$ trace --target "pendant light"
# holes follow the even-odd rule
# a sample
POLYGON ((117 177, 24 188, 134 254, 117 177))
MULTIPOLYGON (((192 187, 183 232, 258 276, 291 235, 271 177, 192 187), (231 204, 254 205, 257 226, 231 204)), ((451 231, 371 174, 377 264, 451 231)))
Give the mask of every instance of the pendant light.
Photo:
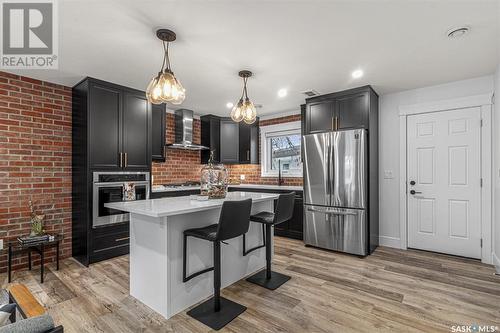
POLYGON ((178 79, 175 76, 171 68, 169 56, 169 44, 176 40, 176 35, 173 31, 166 29, 159 29, 156 33, 157 37, 162 41, 163 45, 164 55, 161 70, 150 82, 146 90, 146 94, 148 101, 154 104, 159 104, 169 102, 177 105, 182 103, 185 98, 185 90, 178 79))
POLYGON ((239 101, 233 108, 231 112, 231 117, 233 121, 238 122, 244 121, 245 123, 250 124, 254 123, 256 119, 256 109, 254 105, 248 97, 247 90, 247 84, 248 78, 252 76, 252 72, 247 70, 243 70, 238 73, 239 76, 243 78, 243 88, 241 97, 239 101))

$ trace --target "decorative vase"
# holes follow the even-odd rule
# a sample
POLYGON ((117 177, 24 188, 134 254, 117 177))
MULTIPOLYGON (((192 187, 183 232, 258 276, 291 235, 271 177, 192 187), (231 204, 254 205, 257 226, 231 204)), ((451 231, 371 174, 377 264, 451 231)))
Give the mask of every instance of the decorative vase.
POLYGON ((214 153, 215 152, 211 151, 210 157, 206 166, 202 168, 201 173, 201 178, 200 182, 201 188, 201 195, 208 196, 209 199, 221 199, 226 197, 227 191, 227 171, 223 164, 214 164, 214 153))
POLYGON ((31 200, 29 202, 31 221, 31 229, 30 236, 39 236, 44 234, 43 226, 43 222, 45 217, 45 215, 37 215, 33 207, 33 204, 31 200))

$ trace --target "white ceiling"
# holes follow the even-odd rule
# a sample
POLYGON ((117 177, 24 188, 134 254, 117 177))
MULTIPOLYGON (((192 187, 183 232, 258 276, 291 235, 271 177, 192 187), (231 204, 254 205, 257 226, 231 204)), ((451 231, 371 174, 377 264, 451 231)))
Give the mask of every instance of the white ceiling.
POLYGON ((249 95, 254 103, 263 104, 260 115, 298 109, 305 97, 299 92, 309 89, 327 93, 361 85, 370 84, 381 94, 479 76, 493 73, 498 60, 499 20, 498 2, 483 0, 456 1, 446 0, 424 1, 391 0, 369 1, 260 0, 168 1, 107 0, 59 1, 60 61, 59 71, 37 70, 18 71, 20 74, 71 86, 87 75, 144 90, 150 79, 159 70, 162 54, 161 44, 154 34, 158 27, 173 29, 179 38, 171 46, 172 68, 188 92, 182 107, 192 108, 198 114, 212 113, 222 115, 229 114, 225 103, 238 101, 241 90, 241 80, 236 74, 241 68, 254 71, 254 77, 249 80, 249 95), (452 27, 465 24, 471 27, 471 32, 463 38, 448 39, 445 32, 452 27), (356 68, 362 68, 366 75, 354 81, 349 74, 356 68), (281 88, 288 88, 288 96, 280 99, 276 93, 281 88))

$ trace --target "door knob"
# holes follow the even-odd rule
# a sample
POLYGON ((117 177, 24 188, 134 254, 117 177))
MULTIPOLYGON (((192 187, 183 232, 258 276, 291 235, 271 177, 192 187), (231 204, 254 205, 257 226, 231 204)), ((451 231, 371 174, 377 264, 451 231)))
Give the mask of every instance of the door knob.
POLYGON ((414 186, 416 183, 413 179, 411 182, 410 180, 410 185, 414 186))
POLYGON ((410 194, 414 195, 416 194, 420 194, 423 192, 418 192, 414 190, 410 190, 410 194))

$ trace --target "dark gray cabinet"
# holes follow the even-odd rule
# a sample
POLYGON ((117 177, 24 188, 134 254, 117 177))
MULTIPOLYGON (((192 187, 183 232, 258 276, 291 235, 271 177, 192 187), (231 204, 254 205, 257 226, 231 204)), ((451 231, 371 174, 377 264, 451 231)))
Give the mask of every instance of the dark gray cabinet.
MULTIPOLYGON (((208 115, 200 117, 201 121, 201 144, 208 147, 215 152, 214 157, 217 162, 228 164, 259 164, 259 129, 258 120, 254 123, 249 125, 243 122, 237 123, 230 118, 208 115)), ((207 163, 209 156, 209 151, 202 152, 201 159, 202 163, 207 163)))
POLYGON ((223 163, 232 164, 239 163, 239 124, 230 119, 224 118, 220 120, 220 162, 223 163))
POLYGON ((92 229, 92 211, 93 181, 92 175, 94 171, 151 171, 151 104, 147 102, 144 92, 92 78, 86 78, 72 88, 72 255, 84 265, 128 253, 128 223, 121 223, 92 229))
MULTIPOLYGON (((303 191, 295 191, 296 195, 295 196, 294 211, 291 219, 282 223, 275 225, 274 230, 274 235, 297 239, 303 239, 303 191)), ((230 192, 242 191, 249 192, 277 193, 287 193, 291 192, 290 190, 278 189, 271 189, 250 187, 246 188, 243 186, 236 188, 229 187, 230 192)), ((274 201, 274 208, 277 204, 277 200, 274 201)))
POLYGON ((369 104, 369 92, 361 92, 353 94, 339 97, 335 99, 335 110, 334 114, 338 121, 338 129, 362 128, 368 128, 369 112, 370 109, 369 104))
POLYGON ((333 129, 334 115, 334 101, 321 101, 319 102, 311 103, 307 105, 307 115, 308 133, 315 133, 328 131, 333 129))
POLYGON ((158 162, 164 162, 165 160, 166 129, 166 110, 164 104, 158 104, 160 105, 152 104, 152 128, 151 132, 152 160, 158 162))
POLYGON ((147 100, 143 92, 137 92, 125 91, 123 96, 123 123, 122 128, 123 133, 122 137, 123 165, 123 169, 128 169, 149 170, 151 161, 151 105, 147 100))
POLYGON ((259 164, 259 127, 257 121, 252 124, 248 124, 241 122, 239 125, 239 163, 244 164, 259 164))
POLYGON ((305 134, 325 132, 335 130, 362 128, 369 129, 370 111, 375 100, 378 104, 378 97, 370 86, 365 86, 357 88, 311 98, 306 100, 305 115, 305 134))
POLYGON ((90 165, 94 168, 119 168, 121 161, 121 143, 122 129, 120 125, 121 121, 122 97, 122 92, 118 89, 112 87, 91 83, 89 87, 89 107, 88 118, 90 137, 89 145, 90 157, 90 165))
POLYGON ((149 170, 151 162, 151 105, 147 100, 143 92, 116 85, 95 79, 88 78, 75 86, 85 94, 88 101, 80 112, 84 112, 88 118, 87 127, 88 131, 89 157, 89 165, 91 169, 149 170))
POLYGON ((201 163, 205 164, 209 161, 211 151, 213 151, 214 157, 214 162, 220 163, 220 117, 212 115, 200 116, 201 126, 201 144, 207 147, 210 147, 210 150, 201 150, 201 163))

